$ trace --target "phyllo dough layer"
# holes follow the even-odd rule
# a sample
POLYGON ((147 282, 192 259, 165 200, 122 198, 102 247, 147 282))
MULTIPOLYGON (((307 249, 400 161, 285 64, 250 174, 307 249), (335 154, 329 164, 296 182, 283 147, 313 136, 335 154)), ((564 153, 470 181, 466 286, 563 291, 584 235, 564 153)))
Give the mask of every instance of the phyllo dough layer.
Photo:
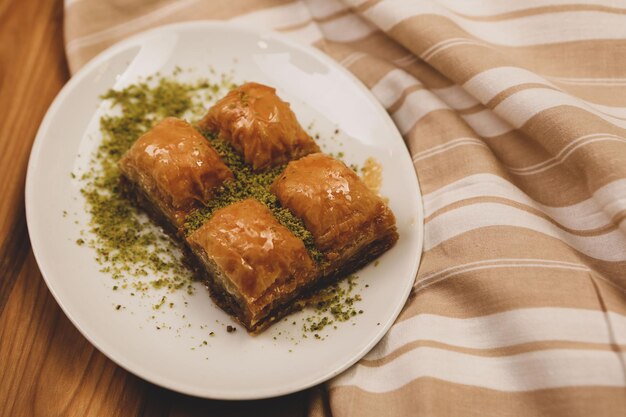
POLYGON ((186 215, 193 209, 208 201, 226 180, 233 178, 232 172, 228 169, 208 142, 194 127, 182 120, 170 117, 162 121, 138 139, 119 161, 119 167, 125 179, 130 185, 151 207, 146 207, 150 211, 156 211, 177 228, 181 226, 186 215))
POLYGON ((276 94, 275 89, 258 83, 247 83, 232 90, 212 107, 198 125, 203 129, 216 132, 221 138, 231 143, 235 149, 242 153, 246 162, 251 165, 254 170, 258 170, 273 166, 279 165, 308 154, 320 151, 319 147, 300 125, 289 104, 281 100, 276 94))
POLYGON ((312 234, 319 249, 323 251, 334 269, 346 271, 363 265, 393 245, 398 238, 394 215, 381 198, 369 189, 355 173, 342 162, 322 153, 316 153, 289 163, 283 173, 275 181, 272 186, 272 192, 276 194, 282 206, 287 208, 303 220, 307 228, 312 234))
POLYGON ((219 210, 202 226, 187 238, 187 242, 192 250, 201 260, 208 272, 208 283, 215 300, 221 307, 235 315, 250 330, 254 330, 261 321, 276 307, 293 298, 318 276, 314 262, 310 257, 302 241, 295 236, 277 221, 268 208, 256 200, 248 199, 233 204, 219 210))

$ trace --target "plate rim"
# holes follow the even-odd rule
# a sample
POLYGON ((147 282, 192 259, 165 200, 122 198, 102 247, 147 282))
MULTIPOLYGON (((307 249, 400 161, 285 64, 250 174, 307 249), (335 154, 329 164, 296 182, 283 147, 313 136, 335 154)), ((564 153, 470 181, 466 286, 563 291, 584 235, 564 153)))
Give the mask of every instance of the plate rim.
MULTIPOLYGON (((406 304, 414 284, 407 285, 402 296, 402 302, 395 308, 391 319, 384 323, 378 336, 372 339, 359 351, 354 353, 351 360, 347 361, 341 366, 330 370, 319 377, 311 379, 308 383, 281 389, 271 389, 242 392, 223 391, 212 389, 190 387, 176 383, 176 381, 153 372, 135 363, 101 348, 61 301, 47 275, 44 259, 34 235, 32 224, 36 215, 31 200, 31 194, 35 193, 35 167, 48 131, 59 110, 70 93, 81 84, 82 80, 105 62, 116 55, 137 45, 141 45, 144 39, 157 33, 190 29, 215 28, 223 30, 233 30, 278 41, 307 55, 311 55, 315 58, 341 72, 367 96, 388 124, 403 138, 387 111, 368 88, 351 72, 320 50, 312 46, 298 42, 280 33, 270 30, 261 30, 249 28, 235 22, 212 20, 198 20, 163 25, 137 33, 114 44, 98 54, 76 72, 61 89, 48 108, 41 122, 31 148, 25 180, 25 210, 27 227, 32 250, 39 270, 49 291, 65 315, 79 332, 100 352, 114 363, 135 376, 161 387, 183 394, 200 398, 226 400, 254 400, 277 397, 304 390, 327 381, 348 369, 365 356, 387 333, 406 304)), ((416 223, 418 236, 417 248, 418 255, 411 266, 411 275, 416 276, 421 264, 424 244, 424 214, 423 197, 417 174, 413 167, 413 177, 419 199, 417 203, 416 223)), ((410 159, 408 147, 405 151, 410 159)))

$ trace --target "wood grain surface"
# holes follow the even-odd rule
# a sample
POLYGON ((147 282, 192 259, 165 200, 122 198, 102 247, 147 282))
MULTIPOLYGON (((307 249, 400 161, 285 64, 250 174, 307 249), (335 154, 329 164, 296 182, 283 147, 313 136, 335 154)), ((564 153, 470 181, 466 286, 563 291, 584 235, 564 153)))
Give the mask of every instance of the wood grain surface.
POLYGON ((307 404, 319 404, 320 391, 312 390, 280 398, 261 401, 237 402, 203 400, 178 394, 155 386, 140 379, 120 368, 93 347, 74 327, 62 312, 45 285, 30 248, 24 212, 24 182, 30 149, 39 125, 50 103, 69 77, 63 49, 61 0, 0 0, 0 322, 0 417, 47 416, 296 416, 308 414, 307 404), (317 401, 309 401, 310 395, 315 395, 317 401))

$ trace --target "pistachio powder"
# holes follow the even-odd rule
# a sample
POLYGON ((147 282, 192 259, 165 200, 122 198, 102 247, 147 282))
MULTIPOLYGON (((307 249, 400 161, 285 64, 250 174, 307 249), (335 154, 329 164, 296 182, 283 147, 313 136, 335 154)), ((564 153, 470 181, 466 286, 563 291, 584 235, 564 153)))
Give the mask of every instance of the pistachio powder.
POLYGON ((129 202, 123 195, 119 183, 120 174, 117 162, 139 137, 150 129, 159 121, 167 116, 184 117, 198 117, 205 111, 202 100, 218 94, 222 94, 234 86, 226 76, 216 83, 203 80, 191 83, 185 83, 175 79, 157 76, 149 78, 120 90, 109 90, 101 98, 110 104, 113 115, 106 114, 100 118, 101 143, 91 158, 88 171, 82 175, 83 186, 81 192, 86 200, 86 208, 91 217, 87 228, 95 238, 77 240, 78 245, 86 243, 95 250, 97 262, 102 266, 101 271, 111 274, 113 278, 121 280, 120 286, 126 289, 129 285, 136 291, 144 293, 151 288, 166 288, 172 291, 182 289, 192 292, 192 274, 184 265, 177 243, 163 232, 151 226, 151 221, 129 202))

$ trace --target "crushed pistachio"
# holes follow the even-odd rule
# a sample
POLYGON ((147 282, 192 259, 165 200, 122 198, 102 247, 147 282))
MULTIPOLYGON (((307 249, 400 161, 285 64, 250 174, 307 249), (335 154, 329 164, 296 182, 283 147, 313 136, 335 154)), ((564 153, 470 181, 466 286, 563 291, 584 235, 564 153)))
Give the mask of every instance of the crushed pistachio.
POLYGON ((157 303, 158 304, 153 305, 153 309, 156 310, 158 310, 165 304, 166 300, 166 296, 162 296, 161 300, 157 303))
MULTIPOLYGON (((318 332, 331 324, 335 330, 334 323, 347 321, 359 314, 363 314, 363 310, 356 310, 355 303, 361 301, 361 294, 354 294, 357 283, 358 277, 354 275, 350 275, 344 283, 337 283, 325 288, 321 289, 309 302, 314 309, 313 313, 304 319, 302 328, 303 332, 318 332)), ((302 335, 306 338, 306 334, 302 335)), ((316 339, 320 337, 315 336, 316 339)))
POLYGON ((224 75, 218 83, 201 80, 191 83, 185 83, 156 75, 120 90, 110 90, 101 97, 113 110, 100 118, 102 141, 92 156, 88 171, 82 174, 83 185, 81 192, 86 200, 86 208, 91 217, 87 227, 94 237, 85 242, 82 238, 76 241, 80 245, 86 243, 96 251, 96 259, 102 266, 101 271, 110 274, 116 279, 134 279, 130 287, 139 292, 145 292, 151 287, 140 279, 149 276, 159 278, 151 284, 155 288, 165 288, 171 291, 185 288, 190 294, 194 291, 191 285, 192 274, 184 265, 176 242, 160 230, 152 227, 151 222, 136 209, 122 194, 119 184, 118 160, 142 134, 149 130, 157 122, 167 116, 184 117, 198 117, 205 109, 202 97, 208 92, 215 94, 233 88, 233 83, 224 75))

